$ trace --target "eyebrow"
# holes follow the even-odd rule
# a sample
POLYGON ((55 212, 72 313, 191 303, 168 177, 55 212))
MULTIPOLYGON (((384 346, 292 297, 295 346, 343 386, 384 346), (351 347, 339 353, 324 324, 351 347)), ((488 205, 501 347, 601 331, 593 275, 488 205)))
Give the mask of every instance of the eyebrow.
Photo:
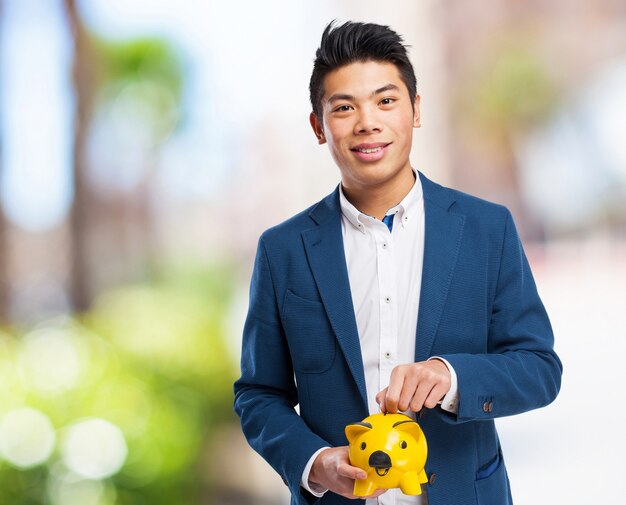
MULTIPOLYGON (((356 100, 353 95, 345 94, 335 94, 328 98, 328 103, 331 103, 342 100, 354 101, 356 100)), ((389 91, 399 91, 399 87, 391 83, 377 89, 371 93, 370 97, 389 91)))

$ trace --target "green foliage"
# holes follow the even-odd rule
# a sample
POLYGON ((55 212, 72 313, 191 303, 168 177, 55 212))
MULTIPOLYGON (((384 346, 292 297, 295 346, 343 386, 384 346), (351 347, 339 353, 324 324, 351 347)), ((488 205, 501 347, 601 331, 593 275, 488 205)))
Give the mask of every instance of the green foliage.
POLYGON ((125 115, 125 119, 137 129, 144 131, 156 144, 167 137, 180 120, 184 73, 181 56, 176 52, 169 42, 158 38, 137 38, 129 40, 111 40, 100 38, 94 34, 90 34, 91 46, 93 50, 92 68, 97 76, 95 93, 97 106, 104 109, 116 106, 125 115))
POLYGON ((535 57, 524 50, 516 49, 504 54, 502 58, 498 60, 484 82, 478 97, 480 103, 484 105, 486 114, 496 122, 502 124, 512 121, 518 121, 525 122, 540 119, 550 110, 555 97, 553 88, 546 72, 535 57))
POLYGON ((98 38, 92 35, 98 61, 101 68, 101 85, 105 86, 116 82, 127 81, 150 80, 157 81, 174 93, 176 97, 180 97, 182 86, 182 67, 179 56, 166 42, 158 38, 143 38, 124 41, 114 41, 98 38))
POLYGON ((480 129, 486 133, 504 135, 517 130, 522 130, 544 120, 558 106, 559 94, 556 81, 542 59, 528 39, 507 39, 493 48, 492 56, 483 61, 480 69, 473 68, 472 75, 463 81, 473 83, 469 88, 462 85, 458 88, 460 117, 475 129, 480 129))
POLYGON ((0 424, 8 413, 25 406, 36 409, 49 419, 56 433, 55 449, 46 459, 30 469, 0 458, 0 503, 27 505, 98 505, 195 503, 198 491, 208 483, 202 481, 199 460, 202 452, 210 448, 212 431, 223 423, 232 421, 232 385, 236 370, 224 338, 224 316, 228 308, 232 278, 229 269, 221 267, 208 271, 171 272, 149 285, 128 286, 104 294, 81 320, 64 319, 47 322, 20 335, 0 334, 0 424), (88 418, 102 419, 121 429, 128 451, 122 466, 112 476, 88 480, 68 463, 67 441, 72 424, 88 418))

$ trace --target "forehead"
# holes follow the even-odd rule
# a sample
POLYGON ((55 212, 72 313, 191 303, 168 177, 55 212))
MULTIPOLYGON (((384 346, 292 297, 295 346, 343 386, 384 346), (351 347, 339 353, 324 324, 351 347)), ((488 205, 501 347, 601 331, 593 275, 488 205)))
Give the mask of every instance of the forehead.
POLYGON ((400 91, 408 96, 408 91, 402 80, 398 69, 393 63, 373 61, 367 61, 365 62, 357 62, 346 65, 334 70, 326 75, 324 79, 324 101, 330 97, 337 94, 350 95, 356 98, 367 98, 376 90, 386 86, 392 84, 398 87, 400 91))

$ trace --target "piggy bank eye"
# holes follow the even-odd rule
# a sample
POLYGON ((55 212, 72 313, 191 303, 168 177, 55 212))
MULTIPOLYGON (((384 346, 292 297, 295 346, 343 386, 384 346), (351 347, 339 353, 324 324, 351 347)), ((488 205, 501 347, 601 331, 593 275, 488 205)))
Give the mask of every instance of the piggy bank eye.
POLYGON ((366 446, 366 443, 364 442, 362 442, 360 448, 362 449, 360 450, 365 450, 366 446))
POLYGON ((406 449, 407 447, 407 443, 406 441, 402 441, 400 442, 400 446, 402 449, 406 449))

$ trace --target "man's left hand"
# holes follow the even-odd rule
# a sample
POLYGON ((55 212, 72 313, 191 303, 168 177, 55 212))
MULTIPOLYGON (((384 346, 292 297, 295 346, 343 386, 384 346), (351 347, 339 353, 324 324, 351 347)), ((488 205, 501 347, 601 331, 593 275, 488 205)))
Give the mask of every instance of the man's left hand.
POLYGON ((389 386, 381 391, 375 396, 382 412, 396 413, 398 411, 405 411, 409 409, 415 412, 420 411, 423 407, 434 408, 450 389, 451 383, 451 375, 445 363, 437 358, 431 360, 397 366, 392 370, 389 386))

